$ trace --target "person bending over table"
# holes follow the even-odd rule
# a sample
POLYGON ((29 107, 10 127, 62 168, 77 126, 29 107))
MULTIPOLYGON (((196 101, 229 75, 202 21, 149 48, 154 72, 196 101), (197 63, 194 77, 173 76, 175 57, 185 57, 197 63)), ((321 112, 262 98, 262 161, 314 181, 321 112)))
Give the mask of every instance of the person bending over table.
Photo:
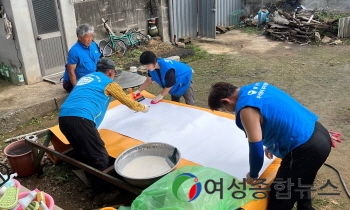
POLYGON ((195 101, 194 96, 194 92, 192 86, 192 75, 193 71, 191 67, 181 62, 169 59, 161 58, 157 58, 153 52, 149 51, 144 51, 140 56, 140 62, 148 71, 148 77, 138 90, 134 92, 135 96, 136 96, 149 87, 154 80, 163 89, 151 102, 152 104, 156 104, 161 101, 164 96, 169 93, 172 101, 180 102, 180 98, 184 97, 186 104, 194 105, 195 101))
MULTIPOLYGON (((121 87, 117 83, 113 81, 115 74, 115 67, 113 61, 106 58, 101 58, 97 64, 97 72, 86 75, 79 79, 75 87, 61 106, 59 116, 59 127, 61 131, 67 139, 77 155, 78 160, 99 170, 103 171, 111 165, 107 151, 97 129, 104 117, 112 96, 134 111, 148 112, 149 107, 133 100, 125 94, 121 87)), ((91 180, 95 196, 94 203, 98 205, 112 201, 116 198, 117 194, 108 188, 109 183, 91 175, 91 180)))
POLYGON ((331 146, 331 139, 328 131, 318 120, 317 116, 285 92, 272 85, 265 82, 259 82, 246 85, 241 87, 237 87, 232 84, 224 82, 218 82, 212 86, 208 98, 208 104, 210 109, 228 112, 236 114, 236 125, 247 134, 249 146, 249 155, 250 171, 246 176, 248 185, 254 183, 258 177, 264 161, 264 150, 263 146, 265 146, 265 155, 272 160, 273 155, 282 159, 282 160, 275 179, 271 186, 268 207, 269 210, 285 210, 292 209, 296 201, 298 210, 309 210, 313 209, 311 199, 311 188, 318 171, 330 154, 331 146), (275 186, 282 182, 287 184, 285 189, 277 190, 281 187, 275 186), (287 194, 289 199, 285 199, 287 194))
POLYGON ((96 65, 98 61, 102 56, 97 45, 93 40, 93 35, 94 31, 93 27, 88 24, 83 24, 77 27, 76 32, 78 40, 71 48, 68 53, 68 57, 65 71, 62 78, 63 82, 63 87, 67 92, 71 92, 76 83, 81 77, 85 75, 96 71, 96 65))

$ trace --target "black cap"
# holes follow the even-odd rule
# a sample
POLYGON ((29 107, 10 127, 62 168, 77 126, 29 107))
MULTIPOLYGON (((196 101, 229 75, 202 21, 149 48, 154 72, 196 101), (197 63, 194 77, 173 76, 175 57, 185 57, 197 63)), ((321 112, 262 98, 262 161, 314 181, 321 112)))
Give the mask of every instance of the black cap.
POLYGON ((103 72, 107 70, 115 70, 115 66, 113 61, 110 59, 104 57, 100 59, 97 64, 97 70, 95 71, 101 71, 103 72))

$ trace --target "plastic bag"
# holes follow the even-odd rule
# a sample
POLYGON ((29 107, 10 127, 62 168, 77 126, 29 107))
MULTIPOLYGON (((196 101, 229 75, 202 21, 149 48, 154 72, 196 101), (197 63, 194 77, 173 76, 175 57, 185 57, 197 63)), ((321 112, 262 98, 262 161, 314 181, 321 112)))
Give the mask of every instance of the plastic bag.
POLYGON ((131 210, 147 210, 151 209, 164 210, 186 210, 190 209, 197 210, 223 210, 236 209, 253 200, 254 199, 252 195, 255 191, 249 189, 250 185, 243 185, 242 181, 235 178, 235 177, 216 169, 200 166, 185 166, 168 174, 144 190, 133 202, 131 206, 131 210))

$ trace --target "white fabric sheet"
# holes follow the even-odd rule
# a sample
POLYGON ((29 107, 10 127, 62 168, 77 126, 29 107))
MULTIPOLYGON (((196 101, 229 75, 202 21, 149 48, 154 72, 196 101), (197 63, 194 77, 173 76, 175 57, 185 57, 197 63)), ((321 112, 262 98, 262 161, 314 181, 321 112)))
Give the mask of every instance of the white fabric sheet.
MULTIPOLYGON (((176 146, 180 152, 182 157, 189 160, 204 166, 215 168, 230 174, 240 179, 245 178, 246 174, 249 170, 249 149, 247 140, 244 133, 235 125, 235 121, 227 118, 218 116, 204 111, 192 108, 161 102, 155 105, 150 104, 150 99, 144 99, 141 103, 149 105, 151 110, 148 113, 136 112, 123 105, 118 106, 108 110, 104 119, 98 129, 108 129, 133 138, 146 142, 164 142, 176 146)), ((263 168, 260 173, 261 174, 272 161, 265 157, 263 168)))

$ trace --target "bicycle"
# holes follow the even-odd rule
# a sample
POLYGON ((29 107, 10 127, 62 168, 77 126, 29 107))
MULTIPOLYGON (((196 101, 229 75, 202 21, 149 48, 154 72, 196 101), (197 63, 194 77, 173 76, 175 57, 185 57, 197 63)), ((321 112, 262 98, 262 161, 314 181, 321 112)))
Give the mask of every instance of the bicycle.
POLYGON ((105 45, 102 50, 103 57, 104 56, 110 56, 114 54, 115 53, 121 53, 123 57, 124 56, 127 50, 134 47, 138 47, 141 44, 147 44, 149 40, 149 38, 145 35, 141 33, 138 29, 132 29, 121 31, 119 32, 123 34, 123 36, 119 36, 115 35, 107 24, 106 24, 108 20, 104 20, 102 17, 102 21, 107 32, 108 32, 109 40, 105 45))

